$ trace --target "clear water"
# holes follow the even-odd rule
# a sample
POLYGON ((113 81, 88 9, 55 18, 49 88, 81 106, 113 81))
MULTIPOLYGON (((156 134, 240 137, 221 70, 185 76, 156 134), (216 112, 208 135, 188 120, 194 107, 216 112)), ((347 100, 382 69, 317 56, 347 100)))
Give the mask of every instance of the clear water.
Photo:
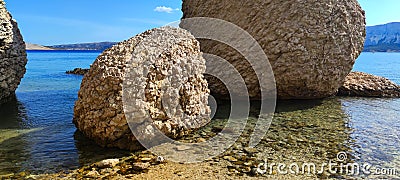
MULTIPOLYGON (((400 178, 400 99, 362 98, 340 98, 343 111, 350 117, 349 125, 352 129, 350 136, 354 142, 352 147, 356 161, 362 163, 368 163, 380 168, 394 168, 398 171, 396 176, 377 176, 371 175, 371 178, 400 178)), ((361 71, 388 78, 398 84, 400 84, 400 53, 362 53, 354 67, 354 71, 361 71)))
POLYGON ((79 89, 82 76, 72 75, 65 74, 65 71, 73 69, 77 67, 89 68, 91 64, 99 54, 99 52, 59 51, 52 52, 44 51, 38 52, 28 52, 28 58, 27 71, 16 93, 16 100, 0 106, 0 174, 4 174, 22 171, 28 171, 40 173, 44 172, 49 173, 77 167, 103 158, 119 156, 125 152, 112 149, 104 149, 97 146, 77 132, 75 127, 72 122, 74 101, 77 99, 77 93, 79 89))
POLYGON ((354 70, 357 71, 365 72, 370 73, 376 75, 385 77, 397 83, 398 84, 400 84, 400 53, 369 53, 363 52, 359 57, 354 66, 354 70))
MULTIPOLYGON (((51 172, 72 169, 104 158, 119 157, 129 152, 112 149, 104 149, 97 146, 82 136, 76 129, 72 123, 74 101, 77 99, 77 94, 82 76, 68 75, 64 72, 79 67, 87 68, 101 52, 28 52, 29 61, 27 67, 27 72, 16 94, 16 100, 0 106, 0 174, 5 174, 28 170, 36 173, 51 172)), ((287 142, 286 137, 302 139, 299 144, 295 143, 287 147, 287 152, 293 152, 292 157, 298 156, 294 152, 302 152, 298 150, 303 146, 319 148, 334 157, 338 151, 346 151, 353 162, 367 162, 378 167, 395 168, 400 172, 400 140, 399 136, 400 124, 400 99, 358 98, 332 98, 321 101, 293 101, 281 102, 278 108, 275 120, 268 134, 273 139, 282 139, 281 142, 287 142)), ((386 77, 400 84, 400 53, 363 53, 356 62, 355 70, 386 77)), ((371 176, 370 177, 398 178, 398 176, 371 176)), ((311 158, 318 156, 314 154, 308 158, 311 158)))

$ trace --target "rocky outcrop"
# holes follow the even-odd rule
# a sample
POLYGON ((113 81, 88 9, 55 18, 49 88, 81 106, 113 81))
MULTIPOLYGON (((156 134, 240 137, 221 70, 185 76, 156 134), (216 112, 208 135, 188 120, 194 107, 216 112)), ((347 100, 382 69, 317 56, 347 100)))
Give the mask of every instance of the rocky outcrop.
POLYGON ((66 74, 82 75, 84 75, 89 72, 89 69, 76 68, 73 70, 66 71, 66 74))
POLYGON ((346 78, 344 85, 340 87, 337 96, 349 96, 370 97, 400 97, 400 86, 389 80, 385 78, 365 73, 361 72, 351 72, 346 78))
MULTIPOLYGON (((246 0, 242 1, 212 0, 183 0, 183 18, 200 17, 211 17, 229 21, 241 27, 253 36, 259 43, 267 55, 275 75, 278 97, 282 99, 306 99, 321 98, 333 95, 343 83, 346 76, 351 70, 356 59, 362 50, 365 37, 365 19, 364 12, 356 0, 314 0, 310 1, 288 0, 246 0)), ((236 67, 243 77, 248 87, 250 96, 256 99, 259 95, 259 89, 258 84, 254 82, 255 73, 251 71, 250 67, 239 53, 225 45, 208 40, 201 40, 201 48, 203 52, 217 55, 227 60, 236 67)), ((214 79, 208 79, 212 93, 223 95, 229 95, 222 83, 214 79)), ((222 72, 227 67, 219 67, 222 72)))
POLYGON ((25 44, 19 30, 16 22, 5 8, 5 2, 2 0, 0 0, 0 18, 1 22, 0 29, 0 103, 8 99, 14 94, 18 86, 26 71, 25 66, 27 62, 25 47, 25 44))
MULTIPOLYGON (((192 130, 208 123, 209 119, 210 109, 207 105, 209 92, 206 81, 202 75, 205 71, 205 61, 202 57, 198 41, 189 33, 182 29, 166 27, 158 29, 152 29, 123 42, 119 43, 103 52, 95 61, 83 79, 78 99, 75 104, 73 121, 79 130, 102 146, 134 150, 142 148, 129 128, 124 111, 122 93, 132 98, 132 108, 127 108, 130 120, 144 121, 144 114, 148 114, 155 126, 168 136, 175 138, 183 136, 192 130), (163 97, 170 103, 180 107, 175 113, 170 113, 175 110, 171 108, 167 109, 163 97), (135 89, 123 88, 123 82, 126 77, 132 78, 127 80, 135 89), (188 118, 183 118, 182 114, 186 114, 188 118)), ((144 136, 152 130, 144 129, 144 136)))

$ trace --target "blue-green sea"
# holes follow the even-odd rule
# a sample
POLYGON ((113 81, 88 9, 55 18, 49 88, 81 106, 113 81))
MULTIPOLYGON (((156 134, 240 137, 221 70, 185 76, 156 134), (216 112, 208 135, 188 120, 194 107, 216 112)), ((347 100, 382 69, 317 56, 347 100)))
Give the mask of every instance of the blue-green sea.
MULTIPOLYGON (((27 71, 16 93, 16 99, 0 106, 0 175, 26 171, 37 173, 50 173, 73 169, 106 158, 111 158, 124 156, 130 152, 113 149, 105 149, 96 145, 77 132, 72 122, 73 108, 81 82, 82 76, 64 74, 66 71, 79 67, 88 69, 95 59, 101 52, 75 51, 29 51, 28 58, 27 71)), ((345 150, 352 162, 367 163, 379 168, 397 168, 397 175, 371 176, 369 177, 399 178, 400 170, 400 99, 394 99, 339 97, 335 97, 320 101, 279 101, 275 121, 293 123, 298 125, 304 123, 313 124, 293 131, 288 130, 275 123, 272 134, 276 131, 289 136, 294 136, 309 140, 301 143, 310 142, 304 146, 317 147, 320 146, 332 149, 330 153, 345 150), (320 140, 324 145, 318 145, 320 140)), ((361 71, 385 77, 400 84, 400 53, 362 53, 354 67, 354 71, 361 71)), ((301 146, 293 145, 293 149, 301 146)))

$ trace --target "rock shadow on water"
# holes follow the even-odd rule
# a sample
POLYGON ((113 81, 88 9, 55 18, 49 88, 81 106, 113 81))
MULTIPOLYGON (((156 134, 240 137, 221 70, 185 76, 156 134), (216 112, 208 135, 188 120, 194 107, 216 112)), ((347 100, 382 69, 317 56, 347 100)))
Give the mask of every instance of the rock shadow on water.
POLYGON ((278 113, 289 112, 294 111, 311 109, 317 106, 319 106, 323 104, 323 100, 321 99, 317 99, 313 100, 279 100, 277 103, 277 104, 275 112, 278 113))
POLYGON ((130 155, 130 151, 126 150, 122 150, 117 148, 108 148, 102 147, 98 145, 94 142, 83 135, 80 131, 76 130, 74 134, 75 146, 78 152, 80 166, 83 166, 91 164, 100 161, 104 159, 117 158, 121 158, 125 156, 129 156, 130 155))
MULTIPOLYGON (((279 100, 277 101, 275 109, 275 113, 280 113, 296 111, 301 111, 314 108, 323 105, 324 100, 322 99, 316 99, 312 100, 279 100)), ((216 99, 217 108, 211 108, 213 112, 210 114, 215 114, 213 118, 216 119, 225 119, 229 118, 231 105, 231 101, 226 99, 216 99)), ((256 100, 252 100, 251 102, 250 100, 250 107, 249 116, 252 117, 257 118, 260 114, 261 105, 261 101, 256 100)), ((275 104, 274 103, 268 103, 267 106, 271 106, 275 104)), ((270 108, 275 108, 273 107, 267 107, 270 108)))
POLYGON ((17 100, 14 94, 8 101, 0 105, 0 174, 5 174, 14 172, 19 170, 22 168, 15 165, 19 162, 22 162, 30 157, 22 154, 27 154, 25 149, 19 149, 17 150, 12 147, 19 147, 23 146, 23 147, 28 145, 25 141, 21 140, 23 135, 34 131, 34 129, 27 129, 27 117, 26 110, 23 104, 17 100))
POLYGON ((0 129, 20 129, 27 128, 28 124, 27 123, 28 115, 27 117, 27 112, 23 104, 17 100, 16 96, 14 94, 8 101, 2 104, 0 104, 0 129))

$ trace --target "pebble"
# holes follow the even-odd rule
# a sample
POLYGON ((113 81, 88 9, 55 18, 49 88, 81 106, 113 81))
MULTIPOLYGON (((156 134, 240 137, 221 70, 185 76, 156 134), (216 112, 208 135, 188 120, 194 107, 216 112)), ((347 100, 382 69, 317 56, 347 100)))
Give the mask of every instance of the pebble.
POLYGON ((147 169, 151 166, 150 165, 149 163, 134 163, 133 162, 132 167, 135 171, 142 171, 147 169))
POLYGON ((178 151, 185 151, 191 149, 191 147, 183 145, 179 145, 181 146, 177 146, 175 149, 178 151))
POLYGON ((89 172, 86 174, 86 176, 94 178, 100 176, 99 172, 95 171, 97 170, 93 170, 89 172))
POLYGON ((200 143, 207 141, 205 140, 207 139, 202 138, 200 138, 196 141, 200 143))
POLYGON ((141 158, 140 160, 143 162, 148 162, 152 161, 152 158, 141 158))
MULTIPOLYGON (((113 169, 111 168, 104 168, 106 169, 101 169, 100 172, 102 174, 104 174, 113 172, 113 169)), ((120 169, 115 169, 117 171, 120 169)))
POLYGON ((225 156, 222 158, 231 162, 234 162, 239 161, 237 159, 231 156, 225 156))
POLYGON ((177 175, 180 176, 184 173, 181 171, 176 171, 173 173, 177 175))
POLYGON ((251 172, 251 168, 250 167, 246 167, 242 170, 246 173, 247 173, 251 172))
POLYGON ((165 161, 164 157, 160 156, 158 156, 156 160, 158 163, 163 163, 165 161))
POLYGON ((18 175, 22 177, 28 176, 27 175, 27 173, 25 172, 20 172, 18 175))
POLYGON ((245 162, 244 165, 247 166, 251 166, 253 164, 250 162, 245 162))
POLYGON ((259 151, 255 148, 246 147, 244 148, 245 152, 246 152, 250 154, 254 154, 258 152, 259 151))
POLYGON ((107 160, 103 160, 97 163, 97 167, 100 168, 111 168, 115 166, 120 162, 119 159, 105 159, 107 160))

